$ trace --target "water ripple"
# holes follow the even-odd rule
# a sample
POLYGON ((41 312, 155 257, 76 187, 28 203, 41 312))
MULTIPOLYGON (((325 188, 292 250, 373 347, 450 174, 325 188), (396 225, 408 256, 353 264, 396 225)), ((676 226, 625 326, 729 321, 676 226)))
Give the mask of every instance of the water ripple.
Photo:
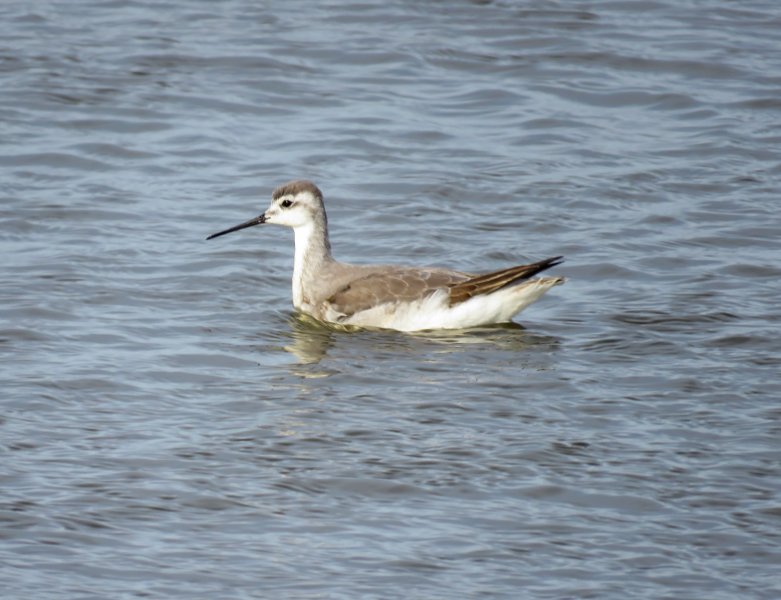
POLYGON ((693 2, 513 3, 508 2, 267 4, 230 0, 213 5, 158 1, 75 0, 66 4, 7 4, 0 53, 3 184, 0 188, 0 374, 2 378, 0 587, 12 598, 257 597, 421 597, 564 598, 778 598, 779 454, 779 241, 779 9, 767 0, 727 4, 693 2), (291 232, 261 227, 214 246, 205 235, 260 213, 276 184, 302 176, 315 179, 326 192, 335 253, 348 261, 440 264, 475 271, 564 253, 566 283, 521 315, 520 324, 414 335, 329 327, 292 312, 290 289, 291 232))

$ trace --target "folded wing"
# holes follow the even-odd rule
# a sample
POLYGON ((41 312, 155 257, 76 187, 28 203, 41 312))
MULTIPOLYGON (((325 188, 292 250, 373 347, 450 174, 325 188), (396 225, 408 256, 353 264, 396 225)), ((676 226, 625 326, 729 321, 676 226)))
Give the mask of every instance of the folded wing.
POLYGON ((478 295, 487 294, 528 279, 562 262, 562 257, 553 257, 534 263, 516 266, 485 274, 478 275, 442 269, 389 268, 382 269, 359 278, 342 287, 326 300, 330 308, 340 314, 342 319, 383 304, 403 302, 411 302, 422 299, 438 290, 448 290, 450 306, 458 304, 478 295))
POLYGON ((539 273, 559 264, 564 261, 560 255, 534 263, 516 266, 485 274, 471 277, 463 281, 456 282, 448 286, 450 290, 450 306, 456 305, 478 295, 489 294, 500 289, 528 279, 539 273))
POLYGON ((360 312, 386 303, 411 302, 421 299, 439 289, 446 289, 459 282, 467 280, 474 275, 454 271, 435 269, 398 268, 385 268, 359 278, 344 286, 327 299, 327 303, 346 318, 360 312))

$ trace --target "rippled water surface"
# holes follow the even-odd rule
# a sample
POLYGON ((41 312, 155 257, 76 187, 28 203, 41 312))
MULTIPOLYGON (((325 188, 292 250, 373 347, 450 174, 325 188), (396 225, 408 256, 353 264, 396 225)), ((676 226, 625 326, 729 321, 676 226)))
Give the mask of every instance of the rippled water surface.
POLYGON ((563 598, 774 599, 781 597, 781 342, 781 216, 781 5, 773 1, 444 2, 42 1, 2 3, 0 25, 0 588, 8 599, 241 598, 563 598), (206 243, 205 235, 260 214, 274 186, 301 176, 315 180, 326 194, 336 255, 346 261, 444 265, 482 271, 563 253, 568 261, 554 272, 569 279, 517 318, 522 325, 424 334, 334 331, 291 312, 292 235, 285 229, 259 227, 206 243))

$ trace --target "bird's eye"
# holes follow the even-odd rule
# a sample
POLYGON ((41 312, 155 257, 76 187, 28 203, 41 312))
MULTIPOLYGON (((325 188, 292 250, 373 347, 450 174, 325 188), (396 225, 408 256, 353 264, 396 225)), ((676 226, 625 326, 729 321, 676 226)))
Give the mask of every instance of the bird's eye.
POLYGON ((281 206, 284 208, 289 208, 294 203, 289 199, 287 199, 281 202, 281 206))

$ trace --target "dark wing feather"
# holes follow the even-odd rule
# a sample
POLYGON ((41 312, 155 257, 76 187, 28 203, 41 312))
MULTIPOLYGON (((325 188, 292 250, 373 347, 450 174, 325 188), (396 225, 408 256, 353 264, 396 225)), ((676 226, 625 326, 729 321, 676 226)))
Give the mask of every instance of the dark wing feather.
POLYGON ((534 263, 516 266, 477 276, 449 285, 450 291, 450 306, 458 304, 478 295, 489 294, 502 288, 530 278, 541 272, 559 264, 563 261, 562 256, 550 258, 534 263))

